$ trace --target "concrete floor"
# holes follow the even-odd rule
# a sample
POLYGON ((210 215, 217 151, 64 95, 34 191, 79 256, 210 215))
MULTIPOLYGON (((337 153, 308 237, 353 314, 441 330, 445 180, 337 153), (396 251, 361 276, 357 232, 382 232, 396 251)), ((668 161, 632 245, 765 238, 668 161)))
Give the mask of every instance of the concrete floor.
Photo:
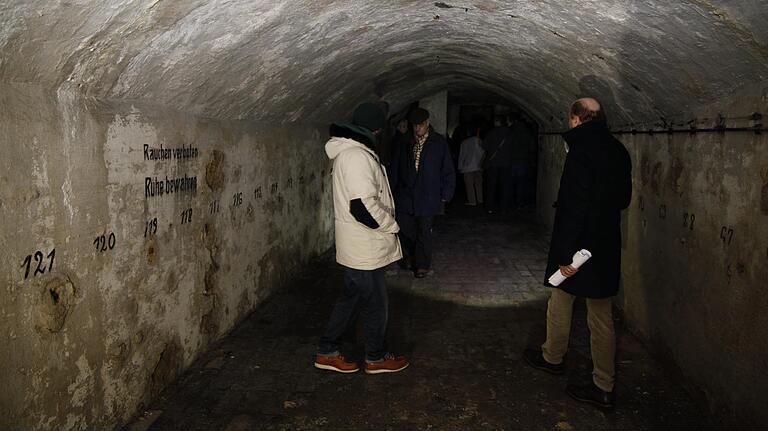
MULTIPOLYGON (((578 302, 566 376, 555 377, 528 367, 521 358, 522 349, 543 342, 547 291, 541 284, 546 254, 546 237, 523 217, 487 216, 478 208, 457 208, 436 223, 435 273, 429 278, 417 281, 404 271, 390 270, 390 348, 409 357, 412 365, 402 373, 372 376, 359 372, 348 376, 312 368, 315 346, 341 285, 341 269, 330 259, 308 269, 301 279, 277 293, 199 360, 126 429, 133 430, 415 430, 634 430, 720 429, 716 421, 681 388, 678 376, 663 369, 617 319, 617 409, 609 414, 571 400, 564 392, 567 381, 588 381, 591 368, 584 304, 578 302)), ((345 353, 358 360, 362 358, 361 329, 351 331, 345 353)))

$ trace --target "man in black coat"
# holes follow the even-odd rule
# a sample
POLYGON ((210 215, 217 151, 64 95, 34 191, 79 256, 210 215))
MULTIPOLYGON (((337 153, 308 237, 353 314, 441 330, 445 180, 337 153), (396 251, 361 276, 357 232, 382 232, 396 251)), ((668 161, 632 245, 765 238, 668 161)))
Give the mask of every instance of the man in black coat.
POLYGON ((393 157, 390 175, 390 181, 396 204, 396 217, 401 229, 400 236, 405 262, 410 261, 415 277, 422 278, 427 275, 431 267, 432 247, 432 227, 434 216, 442 213, 444 204, 452 199, 455 188, 455 170, 448 144, 445 138, 433 130, 429 124, 429 112, 422 108, 417 108, 409 114, 409 121, 412 125, 413 133, 404 137, 396 147, 396 153, 393 157))
POLYGON ((523 357, 533 367, 555 374, 561 374, 566 370, 563 361, 568 345, 573 303, 576 297, 586 298, 593 364, 593 382, 588 386, 567 385, 566 392, 574 399, 609 408, 613 406, 615 339, 612 316, 612 298, 619 291, 621 252, 620 212, 629 206, 632 190, 630 157, 624 146, 609 133, 600 104, 594 99, 579 99, 571 106, 569 124, 571 128, 564 136, 568 151, 561 179, 546 275, 547 277, 559 270, 567 279, 555 288, 545 280, 545 285, 553 287, 547 309, 547 339, 540 350, 526 350, 523 357), (577 269, 571 265, 574 254, 582 249, 590 251, 593 257, 577 269))

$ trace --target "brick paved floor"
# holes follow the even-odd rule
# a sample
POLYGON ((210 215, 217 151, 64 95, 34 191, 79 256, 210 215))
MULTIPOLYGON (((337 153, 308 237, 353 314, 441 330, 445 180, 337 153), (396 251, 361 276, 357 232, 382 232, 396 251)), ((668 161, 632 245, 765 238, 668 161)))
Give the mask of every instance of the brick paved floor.
MULTIPOLYGON (((272 297, 176 381, 127 429, 134 430, 496 430, 719 430, 715 421, 680 388, 676 374, 666 372, 617 321, 618 353, 617 410, 609 414, 571 400, 563 391, 568 381, 588 381, 591 368, 583 302, 577 304, 567 376, 555 377, 530 368, 521 360, 521 350, 543 342, 546 290, 541 285, 545 263, 546 240, 533 224, 512 217, 488 216, 473 208, 462 208, 436 222, 435 274, 419 281, 403 271, 390 270, 390 348, 411 358, 411 366, 402 373, 370 376, 360 372, 349 376, 312 368, 315 345, 341 287, 341 270, 330 259, 308 270, 301 278, 272 297)), ((344 353, 360 361, 362 354, 360 327, 350 334, 344 353)))

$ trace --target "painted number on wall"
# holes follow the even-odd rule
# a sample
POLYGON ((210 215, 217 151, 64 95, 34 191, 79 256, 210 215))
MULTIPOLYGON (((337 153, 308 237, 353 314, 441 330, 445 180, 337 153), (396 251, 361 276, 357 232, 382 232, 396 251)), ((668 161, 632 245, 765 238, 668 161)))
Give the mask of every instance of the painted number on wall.
POLYGON ((724 244, 730 245, 733 239, 734 233, 734 229, 726 226, 722 226, 720 234, 720 238, 724 244))
POLYGON ((108 235, 104 234, 96 237, 93 243, 96 248, 97 253, 103 252, 114 249, 116 242, 116 237, 113 232, 108 235))
POLYGON ((189 208, 181 212, 181 222, 182 226, 184 224, 191 223, 192 219, 192 215, 193 209, 189 208))
POLYGON ((211 214, 215 214, 219 212, 220 210, 220 204, 218 200, 215 200, 209 204, 210 212, 211 214))
POLYGON ((36 263, 36 266, 32 275, 33 277, 46 272, 46 265, 48 272, 52 271, 54 263, 55 253, 55 247, 45 256, 42 251, 37 251, 33 254, 27 255, 21 267, 25 269, 24 280, 28 279, 32 268, 32 264, 33 258, 36 263), (48 258, 48 264, 44 265, 45 258, 48 258))
POLYGON ((243 194, 242 192, 238 192, 233 195, 233 201, 232 205, 235 207, 242 205, 243 201, 243 194))
POLYGON ((684 216, 683 227, 688 227, 691 231, 694 229, 694 225, 696 218, 694 214, 692 214, 684 213, 684 216))
POLYGON ((157 232, 158 222, 156 217, 145 223, 145 229, 144 236, 145 238, 156 234, 157 232))

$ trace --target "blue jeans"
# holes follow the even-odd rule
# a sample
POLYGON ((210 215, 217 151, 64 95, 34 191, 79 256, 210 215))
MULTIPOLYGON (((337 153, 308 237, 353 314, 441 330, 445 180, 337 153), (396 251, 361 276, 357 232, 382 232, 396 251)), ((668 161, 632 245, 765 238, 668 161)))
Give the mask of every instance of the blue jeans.
POLYGON ((384 276, 384 268, 373 270, 358 270, 345 267, 343 295, 335 305, 324 333, 320 340, 318 353, 323 354, 331 354, 340 350, 339 338, 355 323, 358 312, 362 315, 365 338, 366 361, 379 361, 387 354, 385 337, 388 317, 388 296, 384 276))

